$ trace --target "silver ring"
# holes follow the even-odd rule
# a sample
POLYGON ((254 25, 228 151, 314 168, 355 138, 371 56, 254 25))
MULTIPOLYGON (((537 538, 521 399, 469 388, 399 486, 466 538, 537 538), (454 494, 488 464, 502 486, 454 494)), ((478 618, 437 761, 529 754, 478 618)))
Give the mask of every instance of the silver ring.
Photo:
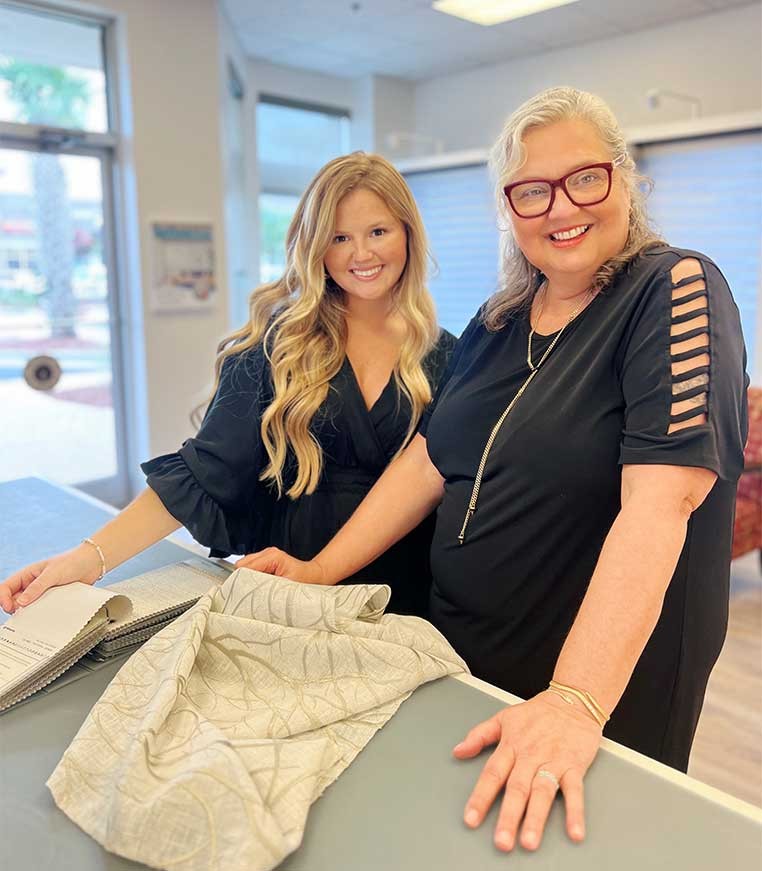
POLYGON ((546 778, 550 780, 554 785, 556 789, 559 789, 560 785, 558 778, 550 771, 546 769, 539 769, 536 776, 546 778))

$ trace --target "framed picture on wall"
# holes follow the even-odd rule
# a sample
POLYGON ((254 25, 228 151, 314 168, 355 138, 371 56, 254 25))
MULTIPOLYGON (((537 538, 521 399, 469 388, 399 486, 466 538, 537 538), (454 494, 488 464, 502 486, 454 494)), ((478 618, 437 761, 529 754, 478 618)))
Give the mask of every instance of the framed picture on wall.
POLYGON ((203 223, 152 221, 151 226, 152 270, 151 309, 155 312, 179 312, 211 310, 216 304, 215 257, 212 223, 203 223))

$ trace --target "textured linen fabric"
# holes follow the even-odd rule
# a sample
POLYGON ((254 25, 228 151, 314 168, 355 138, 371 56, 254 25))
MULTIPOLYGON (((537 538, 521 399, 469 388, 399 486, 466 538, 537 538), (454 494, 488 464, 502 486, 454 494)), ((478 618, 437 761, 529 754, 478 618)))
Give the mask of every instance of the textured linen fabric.
POLYGON ((418 685, 467 668, 436 628, 418 618, 382 614, 390 596, 388 587, 368 585, 321 587, 300 584, 241 568, 136 652, 115 677, 86 720, 47 783, 56 803, 70 818, 108 850, 156 868, 190 871, 212 869, 260 871, 274 867, 300 845, 309 807, 340 774, 418 685))
MULTIPOLYGON (((529 316, 521 310, 498 332, 489 332, 478 315, 463 333, 435 399, 420 423, 431 460, 445 480, 431 551, 432 587, 430 618, 464 658, 475 675, 526 699, 547 688, 560 652, 580 606, 607 535, 620 510, 622 466, 634 463, 709 468, 719 476, 707 500, 690 516, 685 543, 666 594, 660 619, 603 734, 684 771, 709 675, 725 639, 734 501, 747 429, 745 355, 739 315, 725 279, 713 261, 696 252, 660 246, 642 253, 565 329, 553 351, 505 421, 494 442, 482 478, 478 504, 462 544, 458 542, 484 446, 496 421, 528 376, 529 316), (689 295, 706 309, 708 324, 695 330, 711 359, 710 365, 676 376, 672 371, 675 345, 689 334, 673 335, 673 327, 696 314, 678 314, 686 297, 676 300, 672 269, 683 259, 696 259, 705 288, 689 295), (704 422, 670 433, 676 400, 696 394, 703 396, 704 422), (683 378, 695 376, 698 386, 685 393, 683 378)), ((533 335, 532 352, 535 363, 556 336, 533 335)))
MULTIPOLYGON (((322 450, 325 465, 315 492, 293 500, 285 496, 278 498, 274 490, 258 479, 269 462, 261 437, 262 416, 274 397, 270 364, 261 344, 225 360, 217 390, 197 434, 174 453, 158 457, 142 464, 148 483, 172 515, 187 528, 198 542, 209 547, 213 556, 250 553, 274 545, 301 559, 310 560, 325 546, 350 517, 402 445, 410 423, 411 406, 392 376, 371 409, 367 408, 348 357, 330 383, 327 396, 310 423, 310 432, 322 450)), ((428 555, 433 529, 433 517, 429 517, 389 550, 346 581, 350 583, 383 583, 392 586, 391 611, 426 617, 430 583, 428 555)), ((421 363, 433 393, 446 366, 456 339, 441 329, 437 342, 421 363)), ((295 479, 295 458, 289 451, 285 471, 285 492, 295 479)))

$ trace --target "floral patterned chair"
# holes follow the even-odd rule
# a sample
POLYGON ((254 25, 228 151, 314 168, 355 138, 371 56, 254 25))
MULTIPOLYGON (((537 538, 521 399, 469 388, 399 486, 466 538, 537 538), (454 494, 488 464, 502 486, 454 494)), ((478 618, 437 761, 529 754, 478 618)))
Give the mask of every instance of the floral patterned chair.
POLYGON ((732 555, 735 558, 753 550, 762 550, 762 388, 750 387, 748 393, 749 419, 749 436, 744 455, 745 461, 745 469, 738 484, 732 555))

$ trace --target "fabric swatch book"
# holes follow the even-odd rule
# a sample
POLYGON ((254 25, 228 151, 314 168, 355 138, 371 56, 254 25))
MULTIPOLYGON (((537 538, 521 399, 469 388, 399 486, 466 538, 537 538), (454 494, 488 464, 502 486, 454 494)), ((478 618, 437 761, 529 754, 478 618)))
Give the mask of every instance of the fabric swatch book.
POLYGON ((0 711, 13 706, 49 684, 85 655, 102 660, 130 652, 188 609, 212 587, 219 586, 233 569, 197 556, 110 586, 96 587, 81 583, 74 583, 49 589, 33 604, 16 612, 0 628, 0 711))

